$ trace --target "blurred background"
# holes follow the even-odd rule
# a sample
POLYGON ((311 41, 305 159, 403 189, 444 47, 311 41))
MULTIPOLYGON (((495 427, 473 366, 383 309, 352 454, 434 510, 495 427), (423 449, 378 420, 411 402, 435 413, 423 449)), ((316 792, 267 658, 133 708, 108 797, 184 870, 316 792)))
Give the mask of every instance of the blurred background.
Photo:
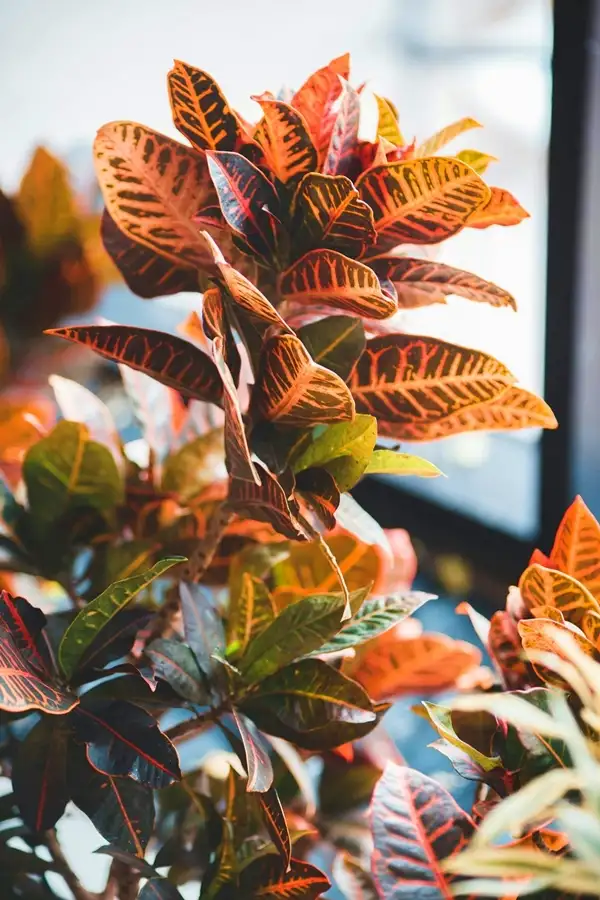
MULTIPOLYGON (((302 5, 282 0, 126 0, 17 0, 0 0, 0 189, 14 194, 37 146, 45 146, 65 163, 93 231, 101 204, 93 182, 91 146, 97 127, 110 120, 132 118, 175 137, 166 90, 166 74, 176 57, 211 72, 232 104, 246 117, 257 117, 250 94, 299 86, 311 72, 347 50, 351 52, 353 83, 363 82, 398 105, 403 133, 423 139, 456 119, 470 115, 485 126, 476 136, 476 147, 498 158, 488 177, 513 193, 532 216, 514 229, 467 230, 444 244, 439 259, 501 284, 517 298, 519 313, 453 298, 446 304, 407 313, 405 327, 491 352, 509 366, 524 387, 546 396, 562 427, 555 433, 469 434, 418 448, 447 474, 447 479, 408 479, 399 484, 369 482, 358 488, 357 497, 386 527, 406 527, 419 545, 422 568, 455 595, 474 596, 479 607, 502 601, 508 581, 517 577, 535 542, 547 550, 561 514, 577 491, 600 516, 600 408, 596 394, 600 377, 597 224, 600 201, 600 124, 600 4, 595 0, 374 0, 304 0, 302 5)), ((195 303, 191 295, 143 302, 110 277, 93 312, 88 294, 81 303, 80 322, 99 314, 116 322, 173 330, 195 303)), ((409 704, 395 712, 409 763, 412 747, 422 748, 431 736, 426 725, 406 715, 409 704)), ((460 637, 469 626, 454 617, 441 627, 438 607, 426 607, 437 628, 460 637)))

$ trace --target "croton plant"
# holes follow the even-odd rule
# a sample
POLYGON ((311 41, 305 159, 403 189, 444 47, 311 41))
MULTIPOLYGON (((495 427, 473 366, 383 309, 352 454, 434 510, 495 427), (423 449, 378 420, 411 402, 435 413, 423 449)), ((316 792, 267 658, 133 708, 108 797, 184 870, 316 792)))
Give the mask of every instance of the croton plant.
MULTIPOLYGON (((443 145, 478 123, 464 118, 421 143, 403 139, 393 104, 377 96, 378 126, 373 141, 358 136, 364 89, 350 86, 347 55, 314 74, 290 96, 257 95, 258 124, 249 123, 230 108, 217 84, 204 72, 178 61, 167 77, 175 124, 189 143, 183 144, 134 122, 112 122, 99 130, 93 155, 106 206, 102 221, 103 243, 131 289, 146 299, 182 291, 198 293, 197 308, 181 327, 183 336, 115 324, 70 325, 50 331, 117 363, 140 426, 140 439, 124 442, 106 405, 85 387, 61 376, 51 378, 60 419, 27 447, 20 465, 4 472, 0 616, 0 764, 13 785, 0 799, 0 863, 3 897, 56 897, 65 885, 75 898, 178 898, 180 885, 203 898, 317 898, 334 886, 347 898, 447 898, 452 889, 442 861, 466 845, 476 825, 435 782, 404 767, 382 721, 390 703, 402 695, 462 687, 499 688, 473 645, 426 633, 409 616, 431 596, 411 590, 416 560, 403 531, 384 532, 347 493, 366 474, 437 476, 434 465, 398 448, 397 441, 431 440, 466 431, 557 425, 545 402, 522 389, 505 366, 485 353, 401 331, 401 310, 459 297, 514 308, 511 294, 477 276, 413 254, 466 228, 516 224, 527 215, 512 195, 482 180, 491 157, 473 150, 441 157, 443 145), (60 841, 61 819, 76 807, 91 819, 112 859, 106 888, 95 896, 75 872, 60 841), (370 826, 363 814, 376 784, 370 826)), ((549 621, 592 645, 594 607, 559 602, 558 580, 584 576, 570 568, 573 551, 560 544, 549 559, 540 556, 489 631, 502 637, 491 649, 507 688, 521 690, 538 710, 546 703, 545 671, 520 656, 536 621, 549 621)), ((442 736, 440 747, 462 773, 488 785, 476 817, 559 758, 550 741, 527 739, 493 713, 472 715, 429 704, 425 710, 442 736)), ((543 853, 548 828, 530 832, 543 853)), ((567 524, 564 540, 585 540, 567 524)))

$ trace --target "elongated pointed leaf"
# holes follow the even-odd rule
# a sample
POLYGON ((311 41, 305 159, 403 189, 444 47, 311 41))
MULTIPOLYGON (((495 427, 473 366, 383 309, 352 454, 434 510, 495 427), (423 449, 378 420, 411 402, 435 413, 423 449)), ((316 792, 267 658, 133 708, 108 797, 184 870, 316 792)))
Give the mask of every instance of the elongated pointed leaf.
POLYGON ((481 651, 464 641, 458 641, 441 634, 429 633, 413 637, 399 635, 393 631, 389 631, 369 646, 349 668, 350 673, 375 700, 394 699, 409 693, 433 693, 452 688, 460 676, 477 667, 481 662, 481 651))
MULTIPOLYGON (((139 607, 125 608, 101 629, 86 650, 79 663, 81 670, 93 668, 100 669, 109 663, 126 656, 132 648, 138 634, 148 623, 152 615, 150 610, 139 607)), ((132 548, 136 554, 133 558, 128 558, 127 563, 121 570, 123 577, 128 577, 132 574, 141 574, 151 560, 152 555, 145 544, 141 550, 138 545, 132 548)))
POLYGON ((360 320, 355 317, 337 315, 328 317, 306 325, 298 329, 297 334, 315 363, 325 366, 345 381, 364 350, 366 343, 364 329, 360 320))
POLYGON ((434 595, 416 591, 397 595, 374 597, 366 600, 351 619, 343 623, 341 630, 330 640, 311 653, 312 656, 338 652, 359 645, 388 631, 413 613, 431 599, 435 599, 434 595))
POLYGON ((255 98, 263 112, 263 118, 256 129, 255 138, 263 151, 267 165, 277 180, 284 184, 293 179, 299 179, 307 173, 315 170, 317 166, 317 153, 302 117, 298 112, 286 103, 271 99, 255 98))
POLYGON ((468 815, 459 808, 450 794, 434 780, 414 770, 389 763, 375 789, 371 810, 374 845, 372 868, 380 895, 403 900, 445 900, 452 895, 451 885, 452 877, 442 871, 442 861, 464 849, 474 829, 474 824, 468 815))
POLYGON ((327 530, 332 530, 336 524, 335 513, 340 503, 340 493, 333 476, 325 468, 309 468, 300 472, 296 478, 296 490, 308 507, 312 509, 316 516, 327 530))
POLYGON ((498 161, 496 157, 476 150, 466 149, 456 153, 456 158, 467 164, 472 168, 480 175, 484 174, 490 163, 498 161))
POLYGON ((62 417, 70 422, 78 422, 86 426, 91 438, 95 441, 106 446, 110 449, 119 470, 123 469, 123 455, 122 446, 114 419, 108 407, 103 400, 83 385, 70 379, 57 375, 51 375, 48 380, 53 392, 62 417))
POLYGON ((0 624, 2 628, 9 632, 17 648, 33 667, 42 674, 48 674, 52 667, 46 640, 42 632, 47 623, 47 619, 42 610, 34 606, 22 597, 14 597, 5 590, 0 590, 0 624))
POLYGON ((130 778, 115 777, 101 773, 90 766, 82 749, 76 745, 71 745, 68 760, 69 787, 74 803, 86 814, 103 837, 118 849, 142 859, 153 830, 154 822, 154 804, 152 791, 130 778))
POLYGON ((400 130, 397 115, 390 101, 376 94, 374 95, 377 105, 378 113, 377 136, 386 140, 397 146, 401 146, 405 144, 404 138, 400 130))
POLYGON ((437 243, 459 232, 469 221, 472 214, 487 202, 490 196, 490 189, 472 169, 459 161, 442 157, 430 157, 400 162, 393 162, 375 166, 365 172, 357 181, 360 196, 373 210, 378 238, 377 249, 382 252, 401 243, 424 244, 437 243))
POLYGON ((268 263, 271 261, 275 245, 275 229, 272 214, 277 214, 279 203, 273 185, 259 169, 238 153, 218 151, 207 153, 209 171, 216 190, 223 215, 228 224, 237 234, 242 246, 251 254, 268 263))
POLYGON ((364 353, 352 373, 349 382, 359 412, 369 413, 379 420, 404 424, 437 422, 454 413, 477 406, 502 394, 515 379, 505 366, 489 355, 427 337, 393 334, 370 340, 364 353))
POLYGON ((225 657, 225 634, 222 621, 208 595, 201 585, 182 581, 179 586, 185 639, 195 656, 199 667, 217 691, 221 686, 221 667, 213 655, 225 657))
POLYGON ((182 900, 180 893, 172 883, 166 879, 152 878, 143 886, 140 892, 138 900, 182 900))
POLYGON ((476 120, 468 117, 459 120, 445 127, 417 146, 415 150, 415 157, 426 157, 433 156, 448 143, 466 131, 475 128, 483 127, 476 120))
POLYGON ((540 653, 548 653, 568 661, 568 656, 561 645, 560 638, 568 637, 575 642, 580 651, 591 658, 595 657, 595 646, 578 627, 568 622, 561 622, 548 618, 536 618, 520 621, 517 626, 523 649, 528 659, 532 663, 537 675, 543 682, 563 688, 567 687, 562 678, 556 675, 550 670, 538 664, 532 658, 532 654, 540 653))
POLYGON ((222 389, 217 370, 208 356, 192 344, 174 335, 148 329, 116 325, 101 326, 83 325, 47 330, 46 334, 51 334, 88 347, 104 357, 142 372, 187 396, 211 402, 220 403, 222 398, 222 389))
POLYGON ((87 744, 87 757, 93 767, 106 775, 127 776, 140 783, 154 789, 165 787, 181 777, 177 752, 171 742, 160 730, 154 717, 137 706, 123 701, 104 701, 91 699, 78 709, 74 721, 77 739, 87 744))
POLYGON ((353 164, 358 138, 360 107, 359 95, 348 82, 344 80, 341 98, 339 102, 328 148, 324 158, 323 169, 324 174, 331 175, 346 175, 353 164))
POLYGON ((308 539, 306 533, 297 520, 299 510, 293 502, 289 501, 285 491, 274 476, 261 466, 256 465, 261 481, 260 485, 234 478, 230 480, 228 501, 238 514, 243 513, 253 519, 271 524, 275 530, 289 539, 297 541, 304 541, 308 539))
POLYGON ((127 285, 133 293, 145 299, 175 294, 181 292, 199 292, 198 272, 195 268, 177 264, 171 258, 167 258, 144 244, 139 243, 120 229, 105 208, 101 221, 101 237, 106 250, 121 273, 127 285))
POLYGON ((359 414, 350 423, 338 423, 328 426, 319 436, 315 438, 301 454, 293 459, 292 465, 295 472, 300 472, 311 467, 326 466, 334 461, 343 464, 347 462, 347 466, 344 470, 340 466, 331 470, 341 490, 347 490, 361 477, 371 459, 377 436, 377 422, 372 416, 359 414))
POLYGON ((441 301, 446 295, 457 295, 476 302, 484 302, 496 307, 508 306, 516 310, 516 302, 510 293, 492 283, 473 274, 438 262, 405 257, 398 258, 384 257, 372 262, 372 267, 379 276, 392 281, 398 293, 398 305, 402 308, 418 307, 441 301))
POLYGON ((334 250, 351 257, 360 257, 375 240, 375 230, 372 210, 359 196, 351 181, 343 175, 328 175, 311 172, 303 178, 294 197, 292 210, 294 246, 303 251, 319 248, 334 250))
POLYGON ((420 457, 385 449, 373 451, 364 474, 390 474, 407 476, 436 477, 443 473, 432 463, 420 457))
POLYGON ((225 412, 224 434, 225 438, 225 455, 227 470, 230 476, 259 485, 260 477, 252 458, 238 396, 233 378, 224 357, 225 344, 222 338, 216 337, 213 341, 213 356, 223 384, 223 404, 225 412))
POLYGON ((299 657, 310 654, 332 638, 342 626, 341 620, 344 607, 344 599, 342 594, 318 594, 306 597, 284 608, 274 620, 253 641, 238 666, 245 680, 249 683, 258 682, 271 675, 299 657))
POLYGON ((12 783, 16 801, 23 821, 34 833, 38 834, 54 826, 63 814, 70 796, 67 784, 67 753, 68 731, 63 724, 64 720, 53 717, 42 717, 21 743, 14 759, 12 774, 12 783))
POLYGON ((342 91, 341 78, 348 80, 349 74, 349 57, 347 53, 333 60, 326 66, 313 73, 295 94, 292 99, 292 106, 303 116, 318 152, 320 163, 324 160, 331 138, 336 116, 336 103, 342 91))
POLYGON ((486 773, 503 766, 500 757, 496 755, 491 755, 493 738, 498 727, 497 720, 488 713, 463 713, 461 718, 461 712, 437 704, 423 701, 423 705, 432 725, 444 741, 450 744, 468 755, 471 760, 486 773), (477 746, 468 743, 461 735, 460 723, 466 726, 463 730, 477 741, 477 746), (479 744, 486 745, 487 753, 483 752, 479 744))
POLYGON ((442 439, 455 434, 476 431, 509 431, 534 427, 552 429, 558 428, 558 423, 550 407, 539 397, 515 385, 511 385, 507 390, 491 400, 474 407, 463 410, 436 422, 419 421, 400 423, 380 422, 380 434, 400 440, 430 441, 442 439))
POLYGON ((527 682, 530 671, 527 662, 523 658, 521 642, 516 624, 505 610, 499 610, 494 613, 490 621, 490 628, 487 646, 491 656, 509 689, 520 687, 527 682))
POLYGON ((500 188, 492 187, 490 197, 485 204, 474 211, 469 217, 467 226, 481 229, 495 225, 510 226, 518 224, 530 215, 510 192, 500 188))
POLYGON ((268 855, 255 860, 242 870, 239 881, 239 888, 245 900, 260 900, 260 898, 273 898, 273 900, 314 900, 326 892, 330 887, 330 882, 324 874, 314 866, 303 861, 292 859, 288 871, 278 856, 268 855))
POLYGON ((548 566, 559 570, 575 578, 590 591, 596 599, 600 599, 600 525, 580 496, 577 496, 565 514, 557 531, 548 566))
POLYGON ((207 73, 177 59, 168 76, 169 93, 174 123, 178 130, 187 137, 197 150, 234 150, 238 139, 239 127, 236 117, 215 81, 207 73))
POLYGON ((37 256, 43 258, 48 256, 66 242, 79 239, 81 224, 77 209, 76 199, 69 182, 69 174, 66 166, 52 155, 43 147, 38 147, 33 154, 29 167, 24 174, 14 201, 20 222, 26 227, 28 244, 37 256))
POLYGON ((338 376, 313 361, 300 340, 292 335, 280 335, 269 338, 263 349, 258 382, 255 388, 258 412, 266 419, 293 426, 313 425, 339 421, 352 420, 354 416, 354 403, 346 385, 338 376))
POLYGON ((260 736, 251 722, 238 711, 233 709, 232 714, 237 726, 243 746, 246 769, 248 777, 247 784, 247 791, 263 794, 271 789, 273 781, 273 769, 269 755, 260 736))
POLYGON ((568 621, 578 624, 585 612, 590 611, 600 614, 600 606, 597 601, 587 589, 573 577, 553 569, 545 568, 537 563, 528 567, 522 575, 519 582, 519 588, 523 601, 530 610, 536 607, 547 606, 553 607, 561 612, 568 621))
POLYGON ((40 710, 51 715, 65 715, 80 702, 76 696, 53 686, 46 681, 21 654, 17 648, 10 634, 1 627, 0 632, 0 709, 13 713, 20 713, 31 709, 40 710))
POLYGON ((275 616, 275 608, 273 600, 263 580, 254 576, 251 572, 245 571, 242 574, 241 589, 237 592, 230 586, 230 607, 227 619, 227 639, 228 647, 234 645, 238 654, 243 654, 251 640, 264 629, 275 616))
POLYGON ((185 561, 182 556, 159 561, 150 569, 143 573, 112 584, 108 588, 81 610, 66 630, 59 647, 59 661, 61 669, 67 679, 73 675, 86 651, 103 628, 142 590, 173 566, 185 561))
POLYGON ((206 694, 199 668, 194 655, 189 647, 177 641, 165 639, 157 639, 150 644, 145 651, 152 663, 156 675, 164 680, 183 698, 197 704, 208 704, 210 701, 206 694))
POLYGON ((164 257, 174 264, 197 269, 212 266, 204 242, 192 220, 193 216, 211 201, 212 189, 205 160, 192 150, 168 137, 136 123, 123 121, 108 123, 100 129, 94 142, 94 159, 96 172, 110 216, 127 237, 164 257))
POLYGON ((295 263, 283 274, 280 284, 280 292, 287 301, 308 305, 317 302, 325 306, 337 308, 369 318, 380 319, 392 316, 398 307, 392 297, 383 293, 379 280, 371 268, 332 250, 312 250, 295 263))
POLYGON ((314 750, 330 749, 363 736, 375 727, 377 716, 366 693, 359 685, 319 659, 303 659, 263 680, 243 701, 242 708, 261 730, 290 741, 303 749, 314 750))

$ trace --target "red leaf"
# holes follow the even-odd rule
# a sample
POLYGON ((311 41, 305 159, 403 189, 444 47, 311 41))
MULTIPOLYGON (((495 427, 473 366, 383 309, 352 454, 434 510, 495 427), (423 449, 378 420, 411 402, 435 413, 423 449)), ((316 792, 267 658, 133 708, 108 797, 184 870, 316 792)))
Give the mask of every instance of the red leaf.
POLYGON ((346 81, 343 86, 343 90, 323 166, 323 173, 330 175, 343 175, 347 173, 354 158, 354 152, 358 138, 360 110, 360 103, 358 94, 346 81))

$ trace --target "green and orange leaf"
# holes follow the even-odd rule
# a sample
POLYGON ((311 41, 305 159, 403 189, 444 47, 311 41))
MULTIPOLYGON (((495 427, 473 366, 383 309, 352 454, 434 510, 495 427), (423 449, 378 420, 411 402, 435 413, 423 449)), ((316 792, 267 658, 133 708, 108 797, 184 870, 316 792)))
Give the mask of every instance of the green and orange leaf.
POLYGON ((498 187, 491 187, 491 194, 488 200, 471 214, 467 223, 469 227, 482 229, 495 225, 511 226, 519 223, 530 216, 511 193, 498 187))
POLYGON ((255 133, 255 139, 263 151, 266 164, 276 179, 284 184, 294 179, 298 179, 317 168, 317 154, 302 116, 293 108, 287 104, 276 100, 253 97, 263 110, 263 117, 259 124, 255 133))
POLYGON ((480 405, 460 411, 436 422, 415 422, 402 424, 383 422, 380 427, 380 434, 403 440, 426 441, 438 440, 460 433, 480 431, 508 431, 535 427, 549 429, 558 428, 558 423, 551 409, 542 399, 518 386, 512 384, 504 393, 480 405))
POLYGON ((451 141, 466 131, 474 128, 478 128, 482 127, 479 122, 469 117, 465 117, 445 127, 417 146, 415 150, 415 157, 426 157, 435 155, 442 148, 451 141))
POLYGON ((373 259, 370 264, 379 277, 390 280, 394 285, 398 294, 398 304, 400 308, 422 307, 436 302, 444 302, 445 296, 452 295, 460 296, 473 301, 487 303, 495 307, 510 307, 516 310, 516 302, 510 293, 494 284, 474 274, 438 262, 406 257, 373 259))
POLYGON ((209 74, 177 59, 168 75, 169 94, 174 123, 178 130, 187 138, 196 150, 235 150, 240 135, 240 130, 237 118, 231 109, 218 85, 209 74))
POLYGON ((371 414, 383 422, 388 423, 401 424, 406 431, 441 421, 451 415, 478 405, 501 395, 515 380, 506 367, 489 355, 457 346, 432 338, 401 334, 392 334, 372 339, 351 374, 349 384, 358 411, 371 414))
POLYGON ((396 301, 383 292, 378 278, 371 268, 334 250, 314 250, 307 253, 282 275, 280 283, 280 292, 286 300, 308 306, 318 303, 327 306, 337 308, 369 318, 378 319, 388 318, 397 311, 396 301))
POLYGON ((293 201, 292 214, 295 245, 304 250, 320 248, 335 250, 351 257, 360 257, 374 241, 376 236, 372 211, 360 198, 350 179, 340 175, 334 176, 311 172, 304 177, 298 188, 293 201))
POLYGON ((470 167, 455 159, 440 157, 429 157, 373 166, 359 177, 357 184, 361 198, 373 208, 377 237, 377 251, 381 253, 402 243, 423 244, 437 243, 459 232, 470 220, 474 212, 484 205, 490 199, 490 189, 470 167))
POLYGON ((276 244, 276 227, 274 218, 277 214, 279 203, 273 185, 255 165, 238 153, 223 151, 207 151, 208 168, 217 194, 220 207, 227 224, 236 233, 235 237, 242 250, 270 265, 276 244))
POLYGON ((405 144, 404 138, 400 130, 397 113, 391 101, 376 94, 374 95, 377 106, 378 114, 377 137, 384 139, 397 147, 405 144))
POLYGON ((83 345, 109 360, 126 365, 144 373, 187 396, 197 399, 218 403, 222 403, 222 386, 217 369, 208 356, 195 346, 173 335, 148 329, 117 325, 83 325, 48 330, 46 333, 83 345))
POLYGON ((256 408, 263 418, 283 424, 300 426, 352 420, 355 412, 352 396, 341 378, 313 361, 301 341, 294 335, 286 334, 271 337, 264 345, 257 384, 255 388, 256 408))
POLYGON ((96 171, 108 212, 119 229, 131 240, 159 254, 176 265, 194 269, 210 268, 211 262, 204 242, 192 220, 199 210, 211 203, 214 196, 205 160, 191 149, 138 123, 121 121, 106 124, 99 130, 94 143, 94 159, 96 171))
POLYGON ((557 531, 550 558, 550 566, 574 577, 591 592, 596 599, 600 599, 600 525, 580 496, 577 496, 567 511, 557 531))
POLYGON ((412 769, 388 763, 382 777, 375 788, 371 809, 371 817, 374 845, 372 868, 380 896, 392 897, 396 900, 441 900, 452 896, 451 876, 443 871, 442 861, 465 849, 475 829, 473 821, 456 803, 452 796, 436 781, 412 769))
POLYGON ((484 174, 488 167, 493 162, 498 162, 497 158, 489 154, 479 151, 471 149, 466 149, 456 153, 456 158, 470 166, 480 175, 484 174))

